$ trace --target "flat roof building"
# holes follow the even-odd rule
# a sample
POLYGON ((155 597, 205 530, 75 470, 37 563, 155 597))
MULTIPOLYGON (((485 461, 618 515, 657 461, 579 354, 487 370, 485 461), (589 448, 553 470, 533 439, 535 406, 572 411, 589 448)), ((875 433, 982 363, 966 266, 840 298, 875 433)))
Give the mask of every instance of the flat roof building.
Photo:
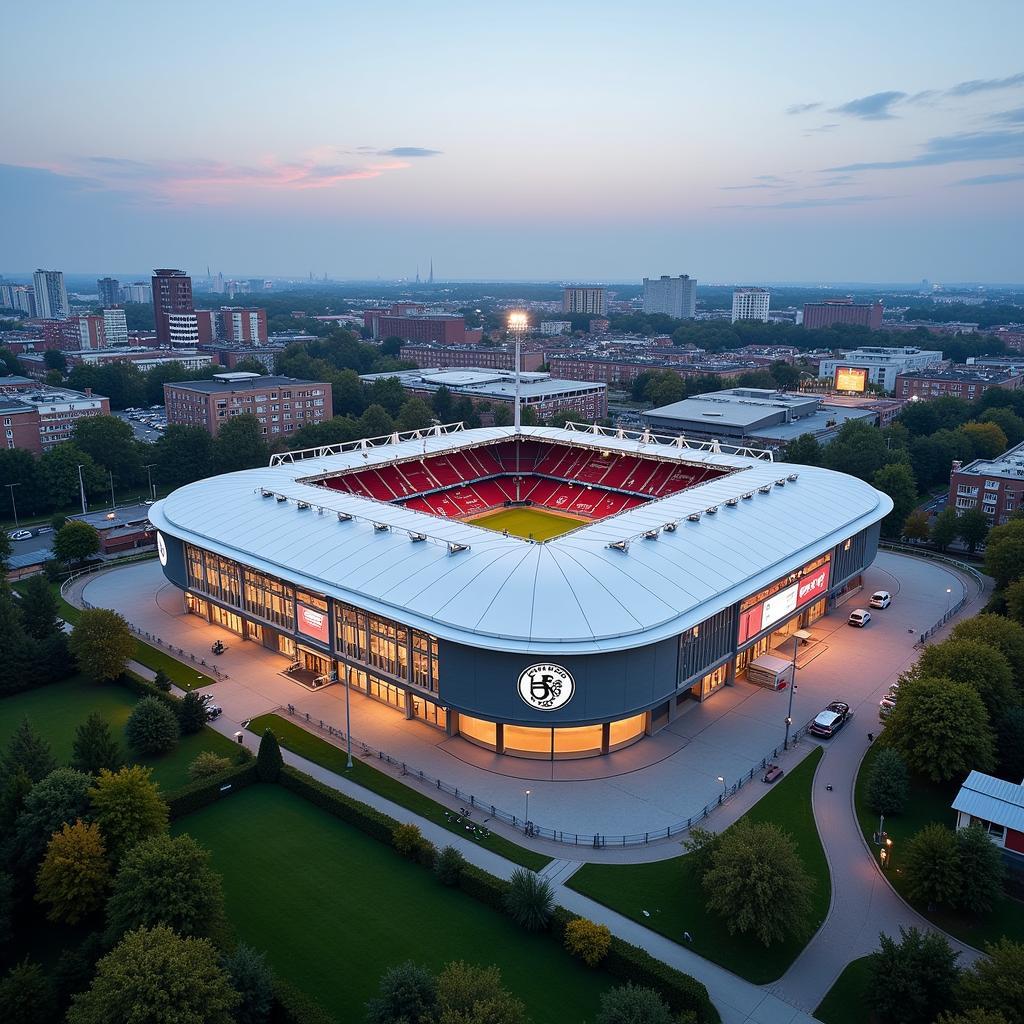
POLYGON ((70 309, 63 272, 37 269, 33 276, 34 296, 37 316, 44 319, 62 320, 68 317, 70 309))
POLYGON ((750 320, 764 322, 768 321, 770 301, 770 294, 767 289, 756 287, 744 287, 733 290, 732 301, 731 322, 750 320))
POLYGON ((562 311, 567 313, 590 314, 603 317, 606 311, 606 292, 603 287, 581 286, 568 286, 563 289, 562 311))
POLYGON ((452 345, 476 344, 482 341, 483 334, 480 328, 467 328, 464 316, 460 314, 422 311, 414 304, 393 304, 390 310, 373 309, 365 310, 363 316, 364 324, 375 340, 396 337, 406 342, 429 343, 452 345))
MULTIPOLYGON (((492 346, 474 345, 443 345, 423 343, 417 344, 409 343, 403 345, 399 352, 399 360, 413 362, 419 368, 442 367, 457 367, 505 370, 515 370, 515 347, 511 345, 492 346)), ((531 342, 523 342, 520 353, 520 369, 526 371, 538 371, 545 360, 544 352, 539 348, 531 349, 531 342)))
POLYGON ((881 300, 868 304, 854 304, 852 298, 831 299, 821 302, 804 304, 802 322, 805 329, 826 328, 841 324, 867 327, 872 330, 879 330, 882 324, 883 306, 881 300))
POLYGON ((999 525, 1008 521, 1024 502, 1024 442, 1011 448, 995 459, 976 459, 965 465, 955 460, 952 465, 948 503, 959 514, 969 510, 980 509, 988 518, 992 525, 999 525))
POLYGON ((898 374, 895 380, 894 397, 907 400, 923 400, 945 396, 961 398, 967 401, 973 401, 991 388, 1000 388, 1006 390, 1017 390, 1024 379, 1024 365, 1014 369, 986 369, 968 366, 951 366, 945 369, 932 369, 912 371, 898 374))
POLYGON ((942 351, 925 350, 912 346, 897 347, 865 346, 860 348, 841 352, 841 356, 820 360, 818 377, 831 381, 838 391, 863 391, 869 383, 877 386, 890 393, 894 391, 897 374, 940 366, 945 363, 942 351), (860 373, 847 373, 852 370, 866 372, 860 373))
POLYGON ((105 415, 110 413, 109 398, 92 394, 90 389, 80 392, 66 388, 41 386, 36 380, 28 386, 7 387, 3 389, 4 397, 0 397, 0 421, 5 447, 9 449, 22 449, 40 454, 60 443, 72 439, 75 426, 80 419, 92 416, 105 415))
POLYGON ((676 277, 664 275, 656 279, 643 278, 643 313, 659 313, 681 319, 691 319, 695 316, 696 298, 696 280, 687 275, 676 277))
POLYGON ((182 345, 194 347, 198 342, 198 327, 196 322, 191 279, 182 269, 156 269, 151 280, 151 293, 157 340, 160 346, 182 345))

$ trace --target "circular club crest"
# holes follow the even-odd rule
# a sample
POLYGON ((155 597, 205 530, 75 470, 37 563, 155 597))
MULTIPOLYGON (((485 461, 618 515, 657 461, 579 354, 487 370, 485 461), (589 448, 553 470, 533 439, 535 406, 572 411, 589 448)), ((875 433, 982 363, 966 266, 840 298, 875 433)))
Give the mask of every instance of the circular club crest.
POLYGON ((573 696, 575 685, 572 675, 565 668, 554 664, 543 663, 530 666, 521 673, 518 680, 518 691, 523 701, 532 708, 543 711, 554 711, 566 705, 573 696))
POLYGON ((158 558, 161 565, 165 567, 167 563, 167 551, 165 542, 162 535, 158 530, 156 538, 158 558))

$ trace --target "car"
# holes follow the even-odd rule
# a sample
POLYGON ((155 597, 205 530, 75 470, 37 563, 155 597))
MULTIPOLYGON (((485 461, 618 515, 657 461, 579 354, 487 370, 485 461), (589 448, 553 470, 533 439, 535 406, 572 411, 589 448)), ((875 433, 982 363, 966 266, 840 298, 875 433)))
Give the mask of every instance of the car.
POLYGON ((880 590, 873 593, 869 602, 871 608, 878 609, 886 609, 891 603, 891 595, 888 591, 880 590))
POLYGON ((810 732, 818 736, 831 737, 842 728, 851 717, 853 713, 848 703, 841 701, 833 701, 816 716, 810 727, 810 732))
POLYGON ((206 704, 206 712, 207 720, 211 721, 215 720, 221 716, 224 710, 218 705, 214 704, 206 704))
POLYGON ((871 617, 870 612, 865 609, 854 609, 851 613, 848 619, 848 625, 863 628, 871 621, 871 617))
POLYGON ((9 533, 8 536, 11 541, 22 541, 29 540, 33 537, 31 531, 18 529, 9 533))

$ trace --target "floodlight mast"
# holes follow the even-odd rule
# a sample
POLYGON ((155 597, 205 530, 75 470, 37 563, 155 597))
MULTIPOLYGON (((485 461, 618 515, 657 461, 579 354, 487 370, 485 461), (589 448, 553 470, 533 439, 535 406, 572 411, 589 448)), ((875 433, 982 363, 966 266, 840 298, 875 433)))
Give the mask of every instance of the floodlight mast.
MULTIPOLYGON (((515 388, 514 401, 514 433, 518 438, 521 433, 521 396, 520 392, 521 376, 520 370, 521 362, 520 350, 522 336, 528 328, 528 318, 525 312, 511 312, 508 318, 508 330, 513 335, 515 342, 514 358, 515 362, 514 371, 515 388)), ((520 501, 519 444, 516 444, 516 477, 515 481, 516 501, 520 501)))

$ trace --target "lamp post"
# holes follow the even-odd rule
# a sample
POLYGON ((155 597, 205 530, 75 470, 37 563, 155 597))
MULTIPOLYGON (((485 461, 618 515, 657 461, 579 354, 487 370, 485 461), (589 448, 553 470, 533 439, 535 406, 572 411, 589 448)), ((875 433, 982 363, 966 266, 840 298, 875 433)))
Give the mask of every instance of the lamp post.
POLYGON ((531 792, 528 788, 525 791, 525 821, 528 825, 529 821, 529 800, 531 792))
POLYGON ((146 469, 149 486, 150 496, 151 499, 155 500, 155 489, 152 480, 152 476, 151 472, 152 468, 155 468, 156 464, 148 464, 142 467, 146 469))
POLYGON ((946 615, 948 616, 950 607, 952 588, 947 586, 946 591, 946 615))
MULTIPOLYGON (((520 354, 522 337, 528 329, 529 325, 527 314, 521 311, 509 313, 507 324, 508 332, 514 337, 515 343, 514 357, 515 361, 514 372, 515 387, 514 400, 514 431, 517 436, 521 433, 521 416, 520 397, 521 377, 520 368, 521 358, 520 354)), ((516 500, 520 500, 519 445, 516 444, 516 500)))
POLYGON ((784 750, 788 750, 789 736, 792 720, 793 697, 796 686, 797 652, 799 641, 798 630, 793 637, 794 643, 792 665, 792 674, 790 682, 790 688, 787 715, 785 721, 785 727, 784 750))
POLYGON ((14 526, 17 531, 19 525, 14 494, 14 488, 21 485, 19 481, 16 483, 10 483, 6 485, 10 492, 10 497, 12 508, 14 522, 14 526))
POLYGON ((883 844, 879 852, 880 864, 883 870, 888 869, 891 865, 893 846, 893 841, 890 837, 886 836, 883 844))
POLYGON ((346 738, 347 758, 346 769, 351 770, 353 766, 351 746, 350 707, 350 681, 346 670, 345 687, 346 732, 346 738))
POLYGON ((727 794, 727 788, 726 783, 724 777, 720 775, 717 777, 717 781, 721 783, 723 787, 723 799, 727 794))
POLYGON ((82 464, 78 464, 77 468, 80 487, 80 494, 82 514, 86 514, 87 510, 87 506, 84 488, 84 484, 82 474, 82 464))
POLYGON ((110 485, 112 508, 112 510, 116 510, 116 503, 114 489, 114 485, 112 471, 108 471, 108 476, 110 485))

